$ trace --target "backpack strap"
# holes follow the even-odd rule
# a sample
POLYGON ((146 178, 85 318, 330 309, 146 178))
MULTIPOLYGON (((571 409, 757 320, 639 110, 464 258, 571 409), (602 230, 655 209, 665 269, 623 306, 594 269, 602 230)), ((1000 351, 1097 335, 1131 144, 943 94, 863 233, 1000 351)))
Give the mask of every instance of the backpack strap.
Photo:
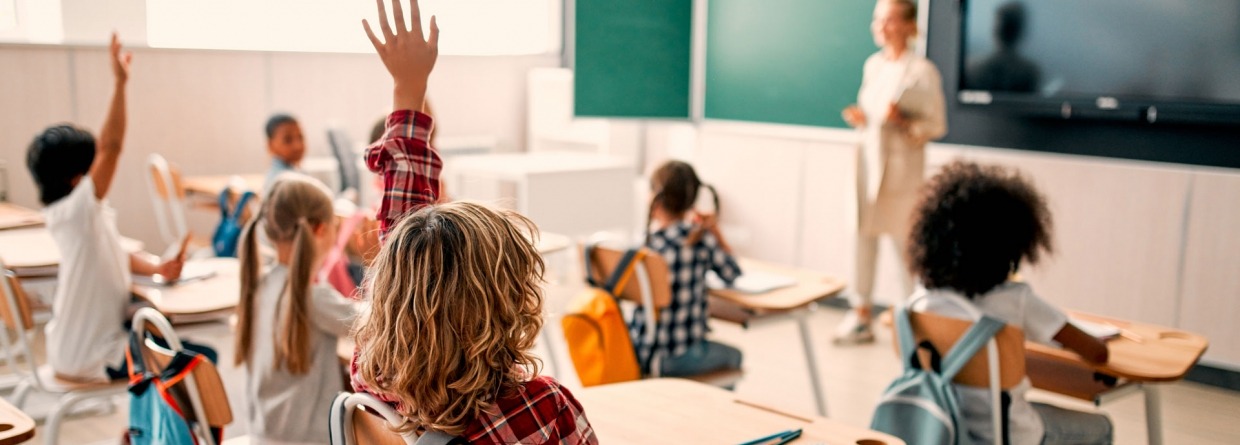
POLYGON ((618 296, 623 290, 624 285, 627 281, 636 264, 644 258, 645 253, 641 248, 627 249, 617 266, 608 277, 605 283, 600 285, 594 278, 592 272, 592 257, 596 249, 596 242, 585 245, 584 252, 584 265, 587 285, 600 288, 614 296, 618 296))
POLYGON ((943 359, 943 368, 941 374, 944 379, 951 380, 958 374, 980 349, 986 345, 996 334, 1005 327, 1005 323, 992 317, 983 315, 981 319, 974 323, 946 354, 943 359))
POLYGON ((236 206, 229 210, 227 204, 227 198, 231 190, 224 190, 221 194, 221 208, 224 213, 222 216, 231 220, 239 223, 239 219, 249 200, 256 195, 250 191, 245 191, 238 200, 236 206))
POLYGON ((895 310, 896 322, 896 334, 900 352, 905 355, 904 361, 905 370, 914 369, 921 369, 921 365, 920 360, 917 354, 918 347, 913 334, 909 314, 910 308, 906 305, 901 305, 895 310))
POLYGON ((135 396, 141 396, 149 387, 154 375, 148 372, 142 351, 140 341, 135 332, 129 333, 129 345, 125 352, 126 362, 129 372, 129 386, 128 391, 135 396))
POLYGON ((619 296, 622 292, 637 264, 645 258, 645 251, 640 248, 636 248, 626 250, 626 251, 609 278, 603 289, 613 296, 619 296))

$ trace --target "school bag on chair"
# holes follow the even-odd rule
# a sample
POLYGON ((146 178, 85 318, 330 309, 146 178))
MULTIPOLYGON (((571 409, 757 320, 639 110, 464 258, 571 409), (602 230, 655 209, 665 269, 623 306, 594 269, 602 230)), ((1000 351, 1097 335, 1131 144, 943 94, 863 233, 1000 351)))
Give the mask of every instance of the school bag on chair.
POLYGON ((561 322, 570 355, 581 382, 584 387, 635 380, 641 377, 634 349, 625 320, 617 302, 617 298, 635 267, 643 259, 645 252, 639 249, 628 249, 617 267, 602 286, 591 277, 591 260, 594 250, 594 245, 586 245, 585 250, 585 268, 590 288, 575 297, 561 322))
POLYGON ((212 238, 212 247, 217 257, 236 257, 240 235, 243 229, 243 223, 241 219, 249 200, 254 196, 253 192, 247 191, 242 194, 235 206, 230 209, 229 204, 229 199, 232 193, 231 189, 224 189, 219 196, 219 207, 221 211, 221 220, 212 238))
MULTIPOLYGON (((148 369, 148 362, 143 355, 141 341, 137 333, 131 333, 126 357, 130 375, 128 390, 131 396, 129 426, 125 436, 125 443, 136 445, 158 444, 163 445, 197 445, 197 440, 185 415, 188 407, 187 397, 177 385, 206 358, 193 352, 179 350, 164 369, 148 369)), ((212 429, 215 443, 219 443, 222 436, 222 430, 212 429)))
POLYGON ((941 360, 928 342, 916 346, 907 307, 903 306, 895 310, 896 329, 905 371, 884 392, 875 411, 870 428, 901 438, 909 445, 966 445, 971 443, 961 412, 952 381, 975 354, 991 340, 1005 326, 1004 322, 985 315, 970 327, 941 360), (918 355, 919 348, 929 348, 932 356, 931 362, 941 362, 941 371, 925 369, 918 355))

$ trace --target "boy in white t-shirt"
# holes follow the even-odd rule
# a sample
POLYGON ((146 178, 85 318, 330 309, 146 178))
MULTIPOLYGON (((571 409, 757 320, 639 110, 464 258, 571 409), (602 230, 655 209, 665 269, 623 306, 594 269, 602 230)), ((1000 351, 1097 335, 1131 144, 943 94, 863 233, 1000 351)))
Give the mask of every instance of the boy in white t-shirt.
MULTIPOLYGON (((36 137, 28 149, 27 165, 39 189, 47 227, 61 255, 52 319, 46 327, 47 360, 59 378, 84 381, 125 378, 124 352, 127 340, 126 322, 133 302, 130 290, 131 274, 148 275, 158 274, 169 280, 179 279, 184 259, 177 258, 158 264, 149 262, 142 255, 126 252, 120 244, 115 212, 106 199, 116 173, 126 125, 125 91, 132 54, 120 52, 121 46, 114 33, 109 51, 116 88, 97 144, 90 132, 68 125, 57 125, 48 128, 36 137)), ((215 351, 191 343, 185 346, 215 360, 215 351)))
MULTIPOLYGON (((908 243, 910 267, 925 285, 925 295, 913 303, 913 310, 931 312, 964 319, 974 319, 977 311, 1023 329, 1027 340, 1048 344, 1056 342, 1093 362, 1105 363, 1109 357, 1106 344, 1069 324, 1064 313, 1035 294, 1028 284, 1010 281, 1022 262, 1036 263, 1041 252, 1051 252, 1051 218, 1043 198, 1021 176, 998 167, 988 167, 957 161, 948 165, 929 182, 921 203, 914 214, 914 226, 908 243)), ((1008 390, 1008 434, 1011 444, 1110 444, 1113 439, 1112 426, 1105 414, 1080 412, 1028 401, 1025 396, 1031 385, 1026 377, 1020 384, 1008 390)), ((990 394, 987 388, 956 385, 965 425, 975 443, 1003 443, 993 437, 990 394)))

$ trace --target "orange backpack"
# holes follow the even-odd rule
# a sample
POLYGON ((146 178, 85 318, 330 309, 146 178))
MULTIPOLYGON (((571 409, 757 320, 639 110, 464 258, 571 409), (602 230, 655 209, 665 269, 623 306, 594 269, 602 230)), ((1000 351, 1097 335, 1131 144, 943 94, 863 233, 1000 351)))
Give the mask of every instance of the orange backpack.
POLYGON ((640 249, 631 249, 626 252, 621 261, 602 287, 592 279, 590 261, 595 247, 589 244, 585 249, 585 267, 590 288, 580 294, 570 303, 568 313, 560 320, 573 364, 584 387, 635 380, 641 377, 636 355, 623 314, 618 305, 617 300, 636 265, 644 259, 645 251, 640 249))

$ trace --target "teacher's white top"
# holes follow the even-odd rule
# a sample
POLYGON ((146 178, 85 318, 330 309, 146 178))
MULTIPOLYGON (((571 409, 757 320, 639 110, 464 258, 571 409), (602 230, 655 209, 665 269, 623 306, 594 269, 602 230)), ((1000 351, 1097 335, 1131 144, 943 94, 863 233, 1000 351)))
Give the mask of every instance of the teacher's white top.
POLYGON ((924 147, 927 141, 939 138, 946 133, 946 113, 940 73, 930 61, 918 55, 910 48, 899 59, 889 60, 881 51, 870 56, 865 63, 862 83, 858 96, 858 104, 865 114, 867 123, 863 130, 863 142, 858 171, 858 188, 860 227, 863 233, 873 236, 884 233, 904 236, 923 180, 925 159, 924 147), (890 103, 895 103, 911 122, 907 129, 888 124, 886 118, 890 103))

